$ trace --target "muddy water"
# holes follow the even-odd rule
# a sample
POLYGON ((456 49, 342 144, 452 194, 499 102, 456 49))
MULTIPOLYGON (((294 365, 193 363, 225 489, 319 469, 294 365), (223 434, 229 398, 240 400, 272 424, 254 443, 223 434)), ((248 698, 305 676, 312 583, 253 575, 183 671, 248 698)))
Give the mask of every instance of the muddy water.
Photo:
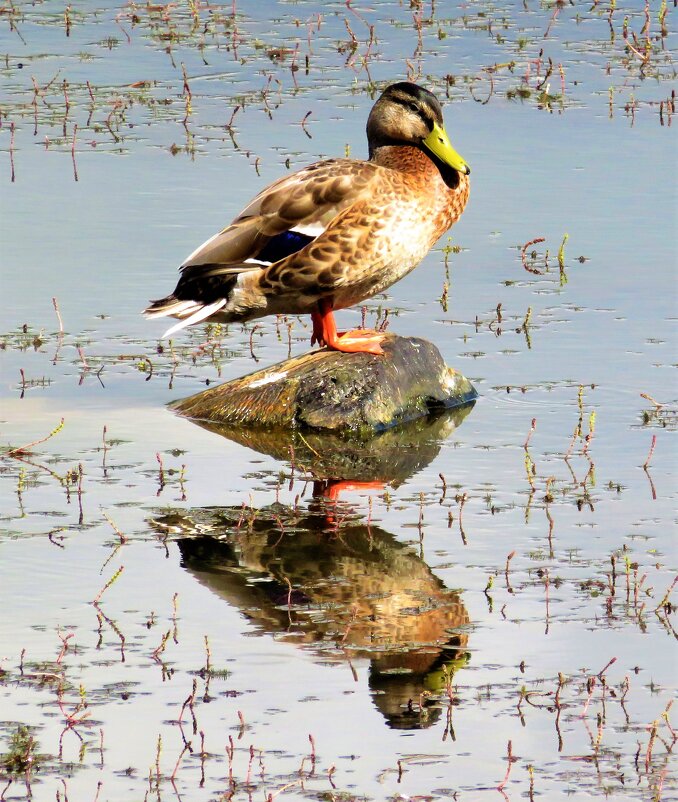
MULTIPOLYGON (((115 12, 91 1, 64 8, 37 2, 3 14, 0 111, 2 256, 0 531, 0 770, 6 799, 202 799, 313 798, 494 798, 510 764, 505 797, 678 799, 670 769, 673 735, 662 714, 675 694, 675 569, 676 150, 671 102, 675 19, 652 6, 648 29, 641 4, 577 10, 482 4, 463 9, 381 3, 370 7, 310 3, 229 5, 123 6, 115 12), (194 329, 157 348, 164 324, 141 319, 143 305, 173 288, 175 265, 273 179, 324 155, 365 156, 363 126, 377 86, 409 75, 443 97, 451 140, 472 167, 472 199, 462 219, 412 275, 366 306, 368 323, 388 309, 391 330, 436 341, 449 364, 471 378, 482 397, 472 410, 390 432, 374 443, 348 445, 309 437, 267 438, 201 428, 168 412, 166 403, 308 349, 307 320, 262 320, 257 328, 194 329), (332 500, 333 481, 348 474, 369 484, 332 500)), ((348 310, 341 325, 358 325, 362 311, 348 310)))

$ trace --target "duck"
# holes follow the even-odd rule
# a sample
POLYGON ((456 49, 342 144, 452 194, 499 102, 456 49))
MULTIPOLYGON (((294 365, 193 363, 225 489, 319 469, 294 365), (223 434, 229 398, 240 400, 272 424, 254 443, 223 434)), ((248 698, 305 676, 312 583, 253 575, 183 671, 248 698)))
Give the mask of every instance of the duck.
POLYGON ((338 332, 334 312, 357 304, 385 290, 413 270, 442 235, 459 219, 468 201, 470 167, 453 147, 445 129, 441 104, 432 92, 414 83, 401 80, 386 87, 373 106, 367 120, 368 159, 329 158, 278 179, 260 192, 230 224, 199 246, 180 265, 180 278, 172 294, 152 302, 143 312, 149 318, 171 317, 179 320, 162 337, 204 321, 225 323, 245 322, 271 315, 311 315, 312 324, 311 344, 346 353, 383 354, 384 333, 363 329, 338 332))

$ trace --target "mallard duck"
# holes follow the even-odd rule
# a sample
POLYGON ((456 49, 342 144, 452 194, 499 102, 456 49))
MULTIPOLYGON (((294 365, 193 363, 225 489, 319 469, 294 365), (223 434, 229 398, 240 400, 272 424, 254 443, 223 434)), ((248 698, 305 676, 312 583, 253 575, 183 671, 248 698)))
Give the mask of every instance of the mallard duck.
POLYGON ((149 318, 168 316, 181 320, 162 336, 205 320, 220 322, 246 321, 273 314, 311 314, 313 326, 311 342, 344 352, 382 353, 383 334, 362 329, 338 333, 333 313, 382 292, 414 269, 441 235, 461 216, 469 196, 469 167, 452 146, 444 127, 441 106, 433 93, 411 82, 401 82, 389 85, 373 106, 367 121, 369 160, 331 159, 319 162, 278 180, 262 191, 231 224, 200 246, 182 263, 180 279, 172 295, 152 302, 144 312, 149 318))

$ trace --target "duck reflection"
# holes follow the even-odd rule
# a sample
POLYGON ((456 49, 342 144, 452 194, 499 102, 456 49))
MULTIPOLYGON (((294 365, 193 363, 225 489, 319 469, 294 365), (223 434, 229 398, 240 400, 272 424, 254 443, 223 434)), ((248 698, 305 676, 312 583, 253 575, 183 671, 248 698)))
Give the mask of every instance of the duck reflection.
POLYGON ((207 423, 202 425, 271 455, 284 458, 314 477, 312 498, 305 504, 288 505, 277 503, 261 508, 205 508, 160 515, 152 522, 157 531, 177 536, 184 567, 208 588, 242 611, 257 628, 282 639, 312 648, 325 659, 363 657, 370 660, 369 682, 375 704, 391 727, 401 729, 425 728, 440 718, 440 696, 456 670, 467 661, 468 614, 457 591, 447 589, 417 554, 379 526, 371 523, 337 498, 343 487, 400 482, 430 462, 438 452, 442 439, 457 426, 468 410, 456 410, 385 433, 367 442, 358 443, 313 433, 225 430, 207 423))

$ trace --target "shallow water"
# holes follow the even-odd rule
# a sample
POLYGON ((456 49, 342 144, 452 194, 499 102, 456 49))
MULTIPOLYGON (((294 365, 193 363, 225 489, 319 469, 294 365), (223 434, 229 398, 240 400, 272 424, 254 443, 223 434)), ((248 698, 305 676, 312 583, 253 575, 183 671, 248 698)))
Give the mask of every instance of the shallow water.
MULTIPOLYGON (((618 3, 616 9, 475 4, 461 11, 429 6, 266 3, 229 5, 123 6, 116 11, 85 0, 65 8, 37 2, 3 13, 0 112, 2 256, 0 523, 0 771, 6 799, 276 798, 494 798, 512 755, 506 798, 676 799, 672 730, 662 714, 676 692, 674 591, 676 488, 676 143, 671 117, 675 12, 670 8, 663 37, 653 3, 648 64, 624 49, 624 16, 632 43, 645 44, 643 4, 618 3), (482 396, 465 417, 420 422, 356 450, 321 441, 249 439, 208 430, 173 415, 166 403, 308 349, 309 321, 294 318, 220 332, 197 327, 157 350, 164 323, 140 318, 145 303, 172 290, 175 264, 234 215, 268 182, 323 155, 365 155, 364 121, 382 82, 408 76, 444 97, 451 141, 472 167, 472 198, 462 218, 413 274, 367 305, 368 323, 388 307, 391 331, 433 339, 449 363, 471 379, 482 396), (345 491, 335 509, 312 451, 349 461, 358 479, 385 481, 385 490, 345 491), (48 435, 64 418, 63 428, 25 454, 8 451, 48 435), (9 743, 21 724, 29 728, 19 749, 9 743), (519 250, 538 236, 546 240, 527 249, 527 272, 519 250), (15 752, 34 760, 7 763, 15 752)), ((338 315, 347 326, 360 323, 358 308, 338 315)))

